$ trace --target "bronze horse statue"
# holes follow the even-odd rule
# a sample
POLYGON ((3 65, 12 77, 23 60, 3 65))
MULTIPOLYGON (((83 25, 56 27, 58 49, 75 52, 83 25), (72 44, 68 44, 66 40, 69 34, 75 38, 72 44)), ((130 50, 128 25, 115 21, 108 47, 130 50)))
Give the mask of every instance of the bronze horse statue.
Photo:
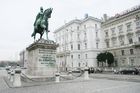
POLYGON ((45 30, 46 32, 46 36, 48 40, 48 31, 49 33, 48 26, 48 18, 51 18, 51 14, 53 9, 51 8, 46 9, 43 13, 42 18, 38 18, 35 24, 36 27, 34 27, 34 31, 31 36, 35 38, 34 39, 35 41, 36 33, 39 33, 40 35, 40 39, 41 39, 44 33, 45 30))

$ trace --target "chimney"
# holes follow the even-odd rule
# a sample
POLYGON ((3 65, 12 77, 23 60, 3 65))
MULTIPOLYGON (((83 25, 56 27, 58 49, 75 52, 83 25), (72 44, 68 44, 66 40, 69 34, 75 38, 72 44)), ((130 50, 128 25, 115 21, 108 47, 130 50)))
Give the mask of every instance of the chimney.
POLYGON ((88 14, 86 13, 84 17, 86 18, 84 19, 88 18, 88 14))
POLYGON ((107 21, 108 17, 107 19, 107 14, 104 14, 103 16, 103 20, 106 21, 107 21))

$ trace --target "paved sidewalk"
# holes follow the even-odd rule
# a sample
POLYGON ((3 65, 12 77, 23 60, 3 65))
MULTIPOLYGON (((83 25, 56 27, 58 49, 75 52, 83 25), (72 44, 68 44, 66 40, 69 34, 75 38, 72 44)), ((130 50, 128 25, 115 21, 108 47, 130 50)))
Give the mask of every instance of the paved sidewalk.
MULTIPOLYGON (((128 75, 124 75, 106 74, 90 74, 90 79, 88 80, 84 80, 84 75, 80 76, 80 77, 69 80, 61 81, 59 83, 53 82, 55 81, 49 82, 28 82, 28 85, 27 82, 22 82, 23 86, 19 88, 9 88, 5 81, 4 80, 3 76, 0 76, 0 93, 139 93, 140 89, 140 83, 134 82, 128 82, 120 80, 119 81, 115 80, 108 80, 106 79, 118 78, 129 79, 127 78, 133 79, 133 78, 138 80, 140 79, 139 76, 128 75)), ((65 76, 64 74, 63 76, 65 76)))
POLYGON ((99 79, 104 79, 117 80, 121 80, 133 82, 140 82, 140 75, 129 75, 115 74, 90 74, 90 76, 89 74, 90 78, 99 79))

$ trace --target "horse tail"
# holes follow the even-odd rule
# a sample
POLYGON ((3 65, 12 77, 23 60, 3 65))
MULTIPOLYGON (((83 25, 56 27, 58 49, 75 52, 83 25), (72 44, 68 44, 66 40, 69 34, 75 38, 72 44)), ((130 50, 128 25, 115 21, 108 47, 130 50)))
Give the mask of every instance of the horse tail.
POLYGON ((34 31, 31 36, 31 37, 35 36, 35 35, 34 31))

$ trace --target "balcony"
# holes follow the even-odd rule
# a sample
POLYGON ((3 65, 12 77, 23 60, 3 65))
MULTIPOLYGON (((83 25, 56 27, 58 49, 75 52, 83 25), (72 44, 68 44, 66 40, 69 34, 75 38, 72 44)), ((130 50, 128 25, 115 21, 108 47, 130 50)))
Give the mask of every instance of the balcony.
POLYGON ((140 33, 140 26, 137 26, 136 29, 136 33, 140 33))
POLYGON ((133 35, 133 33, 132 29, 127 29, 127 35, 133 35))
POLYGON ((132 30, 130 27, 128 30, 127 28, 127 32, 131 32, 132 30))
POLYGON ((140 30, 140 26, 137 26, 136 29, 140 30))
POLYGON ((134 47, 140 47, 140 42, 134 42, 133 46, 134 44, 134 47))
POLYGON ((67 56, 71 55, 70 54, 70 50, 66 50, 66 51, 57 52, 56 55, 58 56, 62 56, 62 57, 66 55, 67 56))
POLYGON ((97 42, 101 41, 100 40, 97 36, 96 41, 97 42))
POLYGON ((125 35, 124 32, 119 32, 119 35, 117 36, 122 37, 125 35))
POLYGON ((109 36, 105 36, 105 41, 108 41, 110 39, 109 36))
POLYGON ((116 33, 113 33, 111 39, 117 38, 117 37, 116 33))
POLYGON ((116 36, 116 33, 112 33, 112 36, 116 36))

